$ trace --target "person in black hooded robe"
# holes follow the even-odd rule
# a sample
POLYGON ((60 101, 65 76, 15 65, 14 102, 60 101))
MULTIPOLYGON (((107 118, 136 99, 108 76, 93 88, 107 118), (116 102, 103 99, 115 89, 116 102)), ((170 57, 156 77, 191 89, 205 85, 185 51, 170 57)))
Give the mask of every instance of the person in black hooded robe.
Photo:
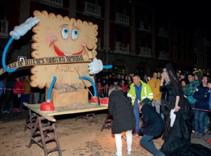
POLYGON ((113 133, 115 137, 116 149, 116 155, 114 156, 122 156, 122 134, 124 131, 126 135, 127 149, 127 155, 131 155, 132 149, 132 131, 135 127, 135 118, 132 105, 131 102, 131 100, 127 97, 125 95, 122 91, 120 87, 116 85, 109 87, 109 104, 108 106, 109 112, 112 116, 113 117, 112 126, 112 135, 113 133))
MULTIPOLYGON (((181 153, 185 154, 185 152, 189 150, 191 138, 192 126, 191 121, 192 123, 193 114, 189 104, 186 101, 183 94, 182 88, 180 85, 179 81, 173 68, 169 63, 164 69, 162 74, 161 83, 161 88, 160 88, 162 93, 161 104, 161 110, 164 116, 165 125, 165 129, 163 135, 164 144, 162 145, 161 150, 162 151, 167 155, 175 154, 179 151, 181 153), (170 116, 171 114, 176 115, 176 117, 173 123, 172 125, 170 116)), ((178 156, 181 154, 177 154, 178 156)))

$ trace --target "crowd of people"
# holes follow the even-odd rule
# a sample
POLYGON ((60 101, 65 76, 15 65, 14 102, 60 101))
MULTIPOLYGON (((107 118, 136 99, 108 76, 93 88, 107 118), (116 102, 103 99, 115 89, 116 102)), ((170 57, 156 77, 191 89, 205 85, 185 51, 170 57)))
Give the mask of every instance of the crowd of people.
POLYGON ((9 76, 5 78, 2 78, 0 81, 0 103, 1 113, 5 114, 10 113, 16 112, 20 112, 24 111, 24 102, 29 103, 39 103, 45 100, 45 90, 38 89, 36 88, 32 88, 30 85, 30 81, 29 76, 24 76, 13 78, 15 77, 9 76))
POLYGON ((126 131, 127 145, 127 150, 129 156, 131 152, 132 140, 131 134, 137 136, 142 135, 140 142, 142 146, 155 156, 160 156, 169 155, 177 153, 177 155, 194 155, 191 151, 191 136, 192 134, 198 137, 202 137, 209 132, 211 121, 209 117, 211 110, 211 82, 208 75, 200 73, 195 71, 184 74, 180 72, 176 73, 172 66, 169 64, 160 72, 153 72, 151 77, 145 76, 142 78, 137 74, 132 74, 125 76, 120 74, 99 79, 98 82, 102 95, 106 95, 107 88, 111 88, 112 92, 108 90, 109 100, 109 111, 113 118, 112 131, 115 135, 117 153, 116 151, 116 156, 122 156, 122 150, 121 133, 126 131), (156 148, 153 142, 153 139, 162 135, 164 142, 160 150, 156 148), (110 82, 110 86, 106 86, 109 84, 102 82, 107 82, 109 77, 113 79, 110 82))
MULTIPOLYGON (((122 156, 122 132, 126 132, 127 148, 128 155, 130 155, 132 150, 132 136, 138 136, 143 135, 140 141, 140 144, 155 156, 163 156, 179 149, 182 153, 189 151, 191 133, 197 137, 203 137, 211 129, 211 81, 209 76, 200 72, 186 72, 186 75, 182 72, 175 72, 172 66, 168 64, 162 71, 154 71, 150 76, 135 74, 119 74, 109 73, 102 75, 97 75, 96 79, 96 83, 99 97, 109 97, 109 112, 113 117, 112 132, 115 136, 116 146, 117 151, 115 156, 122 156), (162 136, 164 143, 161 149, 157 149, 153 142, 154 138, 158 137, 162 136)), ((21 112, 24 108, 23 103, 39 103, 45 100, 45 90, 36 89, 30 87, 30 83, 29 76, 24 76, 15 78, 9 77, 0 80, 0 104, 2 113, 21 112)))

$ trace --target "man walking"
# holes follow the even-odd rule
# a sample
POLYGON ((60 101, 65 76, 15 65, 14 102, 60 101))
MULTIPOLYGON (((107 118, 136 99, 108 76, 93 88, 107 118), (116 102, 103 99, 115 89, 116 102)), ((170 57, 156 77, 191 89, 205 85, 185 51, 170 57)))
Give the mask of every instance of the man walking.
POLYGON ((134 112, 136 122, 135 129, 135 133, 138 134, 139 134, 140 130, 140 119, 139 108, 138 103, 142 101, 143 99, 147 98, 152 100, 153 98, 153 93, 149 85, 144 82, 141 80, 139 75, 135 74, 133 77, 133 82, 130 86, 129 92, 128 92, 127 96, 131 98, 134 112))

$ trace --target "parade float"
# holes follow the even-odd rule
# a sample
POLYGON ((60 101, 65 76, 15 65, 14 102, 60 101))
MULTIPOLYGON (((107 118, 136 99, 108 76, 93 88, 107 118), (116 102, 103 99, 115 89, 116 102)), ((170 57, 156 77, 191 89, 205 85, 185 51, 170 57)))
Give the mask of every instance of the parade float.
POLYGON ((97 89, 95 84, 94 75, 105 69, 111 69, 112 65, 103 65, 102 61, 96 58, 97 54, 97 40, 98 28, 95 24, 77 19, 65 17, 44 11, 34 11, 34 17, 31 17, 20 25, 15 27, 13 31, 11 31, 9 40, 4 49, 2 57, 2 65, 3 69, 0 70, 1 75, 6 72, 12 73, 24 67, 31 67, 31 87, 46 88, 46 100, 40 104, 24 104, 29 110, 29 121, 27 127, 31 129, 31 137, 29 147, 34 143, 36 143, 42 147, 46 156, 53 151, 58 151, 61 156, 61 151, 55 129, 55 116, 60 115, 87 112, 105 110, 107 110, 108 98, 103 99, 99 99, 97 93, 97 89), (15 40, 18 40, 32 29, 33 33, 31 59, 23 59, 7 65, 6 61, 8 52, 11 45, 15 40), (52 149, 47 149, 47 142, 50 140, 56 142, 56 147, 52 149), (88 100, 89 88, 93 87, 93 96, 88 100), (50 124, 46 124, 46 119, 50 124), (53 135, 47 135, 49 134, 53 132, 53 135))

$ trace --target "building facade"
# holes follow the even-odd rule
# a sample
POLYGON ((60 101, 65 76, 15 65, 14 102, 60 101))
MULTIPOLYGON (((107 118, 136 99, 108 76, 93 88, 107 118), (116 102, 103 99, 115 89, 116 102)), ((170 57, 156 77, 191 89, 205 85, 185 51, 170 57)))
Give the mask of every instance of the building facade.
MULTIPOLYGON (((144 70, 148 72, 155 69, 163 67, 168 62, 172 62, 181 67, 192 67, 198 61, 198 65, 203 64, 199 61, 203 57, 194 50, 193 45, 194 41, 190 40, 195 36, 193 34, 194 30, 190 31, 186 31, 186 28, 178 28, 170 18, 164 13, 163 13, 154 5, 144 1, 132 0, 63 0, 15 0, 17 1, 8 0, 0 3, 3 9, 0 12, 0 37, 2 41, 0 47, 2 49, 4 44, 7 40, 9 31, 13 29, 14 26, 19 24, 32 15, 34 10, 44 10, 58 14, 92 22, 98 25, 98 57, 102 59, 105 63, 113 64, 124 71, 131 72, 136 72, 140 70, 144 70), (15 5, 11 5, 12 2, 15 5)), ((14 45, 15 52, 12 52, 10 61, 14 61, 20 55, 30 57, 30 51, 31 37, 32 33, 29 33, 14 45)), ((205 61, 202 66, 207 66, 207 62, 205 61)))

